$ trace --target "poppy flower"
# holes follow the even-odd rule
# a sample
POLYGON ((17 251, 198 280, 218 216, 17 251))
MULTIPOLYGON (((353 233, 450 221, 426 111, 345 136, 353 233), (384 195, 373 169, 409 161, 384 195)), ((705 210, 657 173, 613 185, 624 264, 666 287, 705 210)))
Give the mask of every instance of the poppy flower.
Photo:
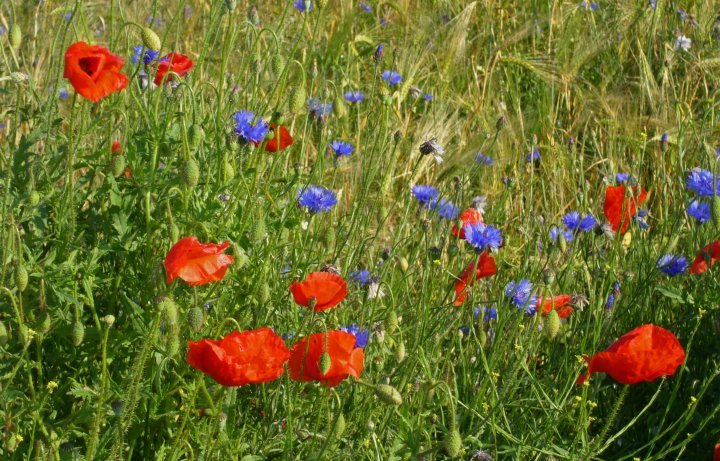
POLYGON ((459 230, 456 224, 453 226, 452 233, 453 236, 458 236, 458 234, 460 239, 465 239, 465 226, 469 224, 483 223, 483 217, 481 213, 477 208, 471 207, 461 213, 458 217, 463 222, 462 226, 459 230))
POLYGON ((467 295, 466 286, 473 286, 476 280, 492 276, 497 273, 497 269, 495 261, 489 254, 487 250, 480 255, 479 260, 473 260, 462 273, 459 279, 455 283, 455 289, 456 295, 454 305, 458 306, 462 305, 467 295), (471 276, 475 268, 475 277, 471 276))
POLYGON ((115 140, 112 145, 111 147, 111 151, 114 153, 118 152, 120 150, 121 146, 119 141, 117 140, 115 140))
MULTIPOLYGON (((170 53, 159 60, 156 75, 153 83, 158 86, 162 83, 164 77, 168 71, 174 72, 181 77, 183 77, 192 69, 194 64, 192 60, 185 56, 179 53, 170 53)), ((168 81, 172 80, 172 76, 168 76, 168 81)))
POLYGON ((298 381, 318 381, 325 386, 332 387, 337 385, 349 376, 359 378, 364 366, 364 348, 355 347, 357 338, 353 334, 337 330, 333 330, 326 333, 316 333, 304 338, 290 348, 290 358, 288 364, 291 379, 298 381), (326 374, 321 373, 319 364, 321 357, 326 351, 330 358, 330 366, 326 374))
POLYGON ((125 62, 122 58, 110 52, 107 48, 100 46, 91 46, 84 42, 76 42, 69 47, 65 54, 65 64, 63 77, 69 80, 72 85, 79 94, 89 100, 97 102, 111 94, 127 87, 129 81, 128 77, 119 72, 125 62))
POLYGON ((716 240, 716 241, 703 247, 698 254, 692 264, 689 272, 693 274, 701 274, 705 272, 714 265, 714 263, 720 260, 720 240, 716 240))
POLYGON ((291 354, 280 336, 276 334, 269 328, 240 332, 234 331, 220 340, 205 339, 195 342, 188 342, 187 362, 190 366, 207 374, 220 384, 224 386, 238 386, 268 382, 278 378, 284 373, 284 364, 291 354))
POLYGON ((572 296, 568 295, 559 295, 554 297, 542 298, 537 298, 537 309, 541 312, 542 316, 546 316, 554 308, 558 313, 559 319, 564 319, 570 316, 574 310, 573 307, 566 305, 572 300, 572 296))
POLYGON ((591 373, 606 372, 621 384, 634 384, 644 381, 652 381, 660 377, 673 375, 685 359, 685 352, 675 335, 669 331, 651 324, 647 324, 639 327, 624 335, 615 342, 604 352, 597 353, 591 358, 583 356, 589 363, 588 372, 580 376, 577 380, 577 384, 583 384, 591 373))
POLYGON ((165 265, 167 273, 166 282, 171 283, 175 278, 180 278, 192 286, 205 284, 216 281, 222 280, 228 267, 234 260, 233 256, 221 253, 229 246, 229 240, 219 245, 210 243, 206 244, 201 244, 195 236, 190 236, 182 239, 175 244, 168 253, 165 259, 165 265))
POLYGON ((631 219, 636 213, 638 208, 645 200, 648 192, 641 188, 638 195, 637 187, 630 187, 631 192, 630 196, 625 197, 628 189, 624 184, 619 186, 608 186, 606 190, 604 205, 604 213, 615 232, 625 233, 630 223, 631 219))
POLYGON ((713 460, 716 461, 720 461, 720 443, 719 443, 715 445, 714 451, 714 455, 713 460))
POLYGON ((327 272, 314 272, 309 274, 305 280, 301 282, 295 282, 290 285, 290 290, 297 304, 308 307, 313 307, 316 312, 319 312, 334 307, 342 301, 347 296, 347 285, 344 279, 338 275, 327 272))
POLYGON ((284 126, 273 123, 268 124, 272 130, 272 138, 268 140, 265 146, 265 150, 269 152, 275 152, 283 150, 293 144, 293 139, 288 130, 284 126))

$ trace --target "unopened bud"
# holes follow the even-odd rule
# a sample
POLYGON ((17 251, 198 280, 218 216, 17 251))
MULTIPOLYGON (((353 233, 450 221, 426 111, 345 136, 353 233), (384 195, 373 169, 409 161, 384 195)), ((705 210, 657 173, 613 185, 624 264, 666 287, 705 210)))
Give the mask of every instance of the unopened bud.
POLYGON ((125 171, 126 167, 126 159, 124 155, 120 154, 121 155, 114 155, 111 161, 111 173, 113 177, 118 177, 122 175, 125 171))
POLYGON ((322 376, 328 373, 330 369, 331 365, 331 359, 330 355, 326 352, 324 352, 321 356, 319 362, 319 370, 322 376))
POLYGON ((11 47, 15 49, 19 48, 21 44, 22 40, 22 33, 20 27, 15 23, 10 27, 9 36, 9 42, 11 47))
POLYGON ((375 386, 374 390, 377 397, 386 404, 391 405, 398 406, 402 404, 403 400, 401 394, 392 386, 384 384, 380 384, 375 386))
POLYGON ((81 345, 83 341, 84 337, 85 331, 83 324, 76 320, 72 326, 71 333, 71 341, 73 345, 77 347, 81 345))
POLYGON ((460 433, 456 430, 452 430, 447 433, 443 441, 443 447, 445 451, 449 457, 454 458, 459 457, 462 452, 463 446, 462 439, 460 433))
POLYGON ((159 308, 163 320, 165 324, 169 326, 177 324, 177 306, 172 298, 167 297, 160 303, 159 308))
POLYGON ((161 41, 158 35, 151 29, 149 27, 145 27, 142 31, 141 36, 144 47, 154 51, 159 51, 162 45, 161 41))
POLYGON ((284 70, 286 65, 286 61, 282 55, 278 53, 272 57, 271 66, 272 71, 276 79, 279 79, 282 74, 284 70))
POLYGON ((553 340, 559 332, 561 324, 559 315, 556 309, 552 309, 545 318, 543 329, 545 333, 550 340, 553 340))
POLYGON ((187 187, 192 188, 198 184, 200 176, 200 173, 198 165, 194 160, 190 159, 184 163, 180 172, 182 180, 187 187))
POLYGON ((23 264, 18 264, 15 271, 15 279, 16 285, 19 291, 22 292, 27 288, 29 278, 28 277, 28 273, 23 264))
MULTIPOLYGON (((712 200, 711 213, 713 222, 716 229, 720 230, 720 195, 715 195, 714 195, 712 200)), ((720 194, 720 189, 715 193, 720 194)))
POLYGON ((203 329, 205 321, 203 312, 201 308, 197 307, 194 307, 189 310, 188 315, 188 323, 192 331, 199 332, 203 329))
POLYGON ((398 319, 397 315, 394 310, 391 309, 384 320, 385 330, 386 328, 387 333, 392 334, 397 330, 398 326, 398 319))
POLYGON ((291 93, 290 98, 289 108, 291 113, 296 114, 301 112, 305 106, 306 102, 306 93, 304 87, 300 86, 293 89, 291 93))
POLYGON ((396 361, 399 363, 403 362, 406 356, 406 349, 403 341, 401 339, 397 344, 394 353, 396 361))

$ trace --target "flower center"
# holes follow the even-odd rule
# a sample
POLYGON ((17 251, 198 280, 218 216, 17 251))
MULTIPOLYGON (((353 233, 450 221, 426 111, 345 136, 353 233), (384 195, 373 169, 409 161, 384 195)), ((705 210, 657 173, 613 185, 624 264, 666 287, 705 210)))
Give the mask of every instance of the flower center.
POLYGON ((79 67, 87 74, 93 79, 100 69, 102 60, 101 57, 95 56, 90 56, 86 57, 80 58, 79 63, 79 67))

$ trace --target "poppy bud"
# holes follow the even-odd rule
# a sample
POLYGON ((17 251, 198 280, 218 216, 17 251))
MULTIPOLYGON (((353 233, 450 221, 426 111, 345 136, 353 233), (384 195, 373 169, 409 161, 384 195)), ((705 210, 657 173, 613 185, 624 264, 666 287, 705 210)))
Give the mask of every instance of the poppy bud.
POLYGON ((8 331, 6 327, 2 321, 0 321, 0 346, 4 346, 7 344, 9 335, 8 336, 8 331))
POLYGON ((16 24, 12 24, 9 33, 9 43, 12 48, 17 49, 21 45, 22 39, 22 33, 20 27, 16 24))
POLYGON ((189 148, 191 152, 195 152, 198 148, 204 139, 205 134, 203 129, 200 125, 192 124, 188 129, 187 136, 189 148))
POLYGON ((567 251, 567 242, 563 234, 561 232, 558 236, 558 244, 560 249, 563 254, 567 251))
POLYGON ((235 170, 231 162, 225 162, 224 167, 224 176, 225 180, 229 182, 233 180, 235 176, 235 170))
POLYGON ((155 51, 159 51, 162 45, 161 41, 157 34, 151 29, 148 27, 144 27, 141 34, 142 41, 144 46, 149 49, 155 51))
POLYGON ((545 318, 544 326, 544 330, 547 336, 551 340, 553 340, 559 331, 561 324, 559 315, 556 309, 552 309, 545 318))
POLYGON ((306 93, 304 87, 300 86, 292 90, 290 97, 290 101, 289 108, 291 113, 295 114, 300 113, 305 106, 306 100, 306 93))
POLYGON ((382 401, 386 404, 391 405, 398 406, 402 404, 403 400, 401 394, 392 386, 384 384, 374 386, 375 395, 382 401))
POLYGON ((28 284, 28 272, 22 264, 18 264, 15 271, 15 277, 16 285, 19 291, 22 292, 25 290, 28 284))
POLYGON ((166 344, 165 355, 168 357, 172 357, 176 355, 179 349, 179 339, 177 334, 172 334, 167 337, 166 344))
POLYGON ((188 323, 192 331, 199 332, 203 329, 205 321, 203 312, 201 308, 197 307, 194 307, 189 310, 188 315, 188 323))
POLYGON ((168 233, 172 242, 174 242, 178 241, 179 237, 179 230, 178 226, 174 223, 169 223, 168 226, 168 233))
POLYGON ((71 329, 71 341, 73 345, 77 347, 81 345, 83 341, 85 332, 83 324, 79 321, 75 321, 71 329))
POLYGON ((400 269, 403 273, 406 273, 409 268, 409 264, 408 260, 404 257, 401 256, 397 258, 398 265, 400 269))
POLYGON ((627 232, 623 237, 621 242, 621 246, 625 252, 627 252, 630 246, 632 241, 632 237, 631 232, 627 232))
MULTIPOLYGON (((713 198, 711 211, 713 223, 718 230, 720 230, 720 196, 716 194, 713 198)), ((715 193, 720 195, 720 190, 715 193)))
POLYGON ((281 54, 275 54, 272 58, 271 64, 271 68, 274 75, 277 79, 279 79, 286 65, 286 61, 281 54))
POLYGON ((339 440, 342 436, 346 428, 346 421, 343 413, 341 412, 340 412, 335 423, 334 432, 333 431, 334 437, 339 440))
POLYGON ((267 283, 263 283, 261 287, 261 291, 260 298, 261 303, 266 304, 271 300, 271 293, 269 285, 267 283))
POLYGON ((123 408, 123 404, 121 400, 115 400, 111 401, 111 407, 116 417, 119 417, 122 413, 123 408))
POLYGON ((111 173, 113 177, 117 177, 121 176, 124 172, 126 168, 126 160, 124 155, 114 155, 111 161, 111 173))
POLYGON ((247 17, 249 22, 255 26, 258 27, 260 26, 260 19, 257 7, 256 6, 252 6, 248 11, 247 17))
POLYGON ((459 457, 461 453, 463 448, 463 444, 461 436, 459 432, 455 429, 447 433, 443 441, 443 447, 445 451, 449 457, 454 458, 459 457))
POLYGON ((184 163, 181 169, 181 177, 186 186, 190 188, 194 187, 198 184, 200 175, 199 167, 195 161, 190 159, 184 163))
POLYGON ((233 11, 236 9, 237 5, 237 1, 235 0, 225 0, 225 7, 226 7, 228 11, 233 11))
POLYGON ((263 218, 259 217, 255 222, 253 228, 253 239, 255 243, 259 243, 263 241, 267 235, 267 232, 265 222, 263 218))
POLYGON ((320 358, 319 363, 319 370, 321 374, 322 375, 323 375, 327 374, 330 369, 331 365, 331 359, 330 355, 326 352, 323 352, 323 353, 320 358))
POLYGON ((394 310, 390 310, 384 320, 384 324, 385 328, 389 334, 393 333, 397 330, 398 326, 398 319, 397 315, 394 310))
POLYGON ((543 280, 546 285, 551 285, 555 280, 555 274, 553 270, 549 268, 547 268, 543 270, 543 280))
POLYGON ((45 312, 40 320, 39 324, 38 325, 38 329, 42 334, 46 334, 50 329, 52 320, 50 315, 46 312, 45 312))
POLYGON ((342 98, 336 96, 333 102, 333 112, 340 118, 345 117, 347 114, 347 109, 345 104, 342 98))
POLYGON ((314 310, 317 304, 317 300, 315 297, 311 297, 308 302, 308 306, 309 308, 314 310))
POLYGON ((163 320, 166 325, 171 326, 177 324, 177 306, 172 298, 167 297, 159 304, 159 309, 163 320))
POLYGON ((403 362, 406 356, 406 349, 403 341, 401 339, 397 344, 394 353, 396 361, 399 363, 403 362))
POLYGON ((38 204, 40 200, 40 194, 36 191, 34 190, 30 192, 29 199, 31 205, 34 206, 38 204))

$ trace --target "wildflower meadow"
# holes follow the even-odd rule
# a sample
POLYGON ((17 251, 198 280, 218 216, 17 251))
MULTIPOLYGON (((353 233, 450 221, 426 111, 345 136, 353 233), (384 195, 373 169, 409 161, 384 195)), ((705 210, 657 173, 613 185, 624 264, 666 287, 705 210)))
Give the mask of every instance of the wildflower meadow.
POLYGON ((720 259, 720 6, 710 0, 475 0, 275 0, 1 0, 0 17, 0 460, 584 460, 720 460, 720 259))

